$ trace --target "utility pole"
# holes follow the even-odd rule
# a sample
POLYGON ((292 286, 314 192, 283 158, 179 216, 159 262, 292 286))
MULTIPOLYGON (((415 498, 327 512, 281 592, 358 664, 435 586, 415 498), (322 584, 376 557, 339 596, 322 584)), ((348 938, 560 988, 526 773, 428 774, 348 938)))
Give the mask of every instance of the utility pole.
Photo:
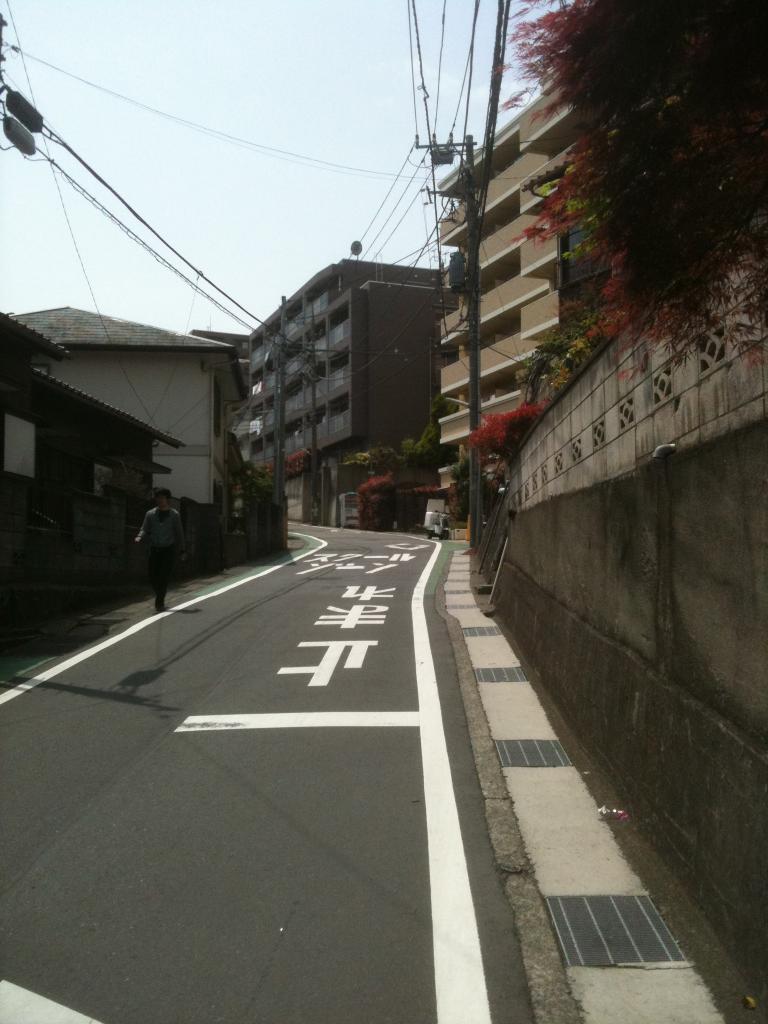
POLYGON ((274 446, 273 503, 283 508, 285 485, 284 477, 285 419, 285 353, 287 322, 287 307, 285 295, 281 300, 280 334, 274 341, 275 361, 275 381, 274 446))
MULTIPOLYGON (((472 135, 467 135, 465 141, 464 186, 468 240, 467 247, 467 320, 469 355, 469 428, 471 433, 479 427, 481 402, 480 385, 480 356, 479 333, 480 282, 479 251, 480 247, 478 202, 474 176, 474 140, 472 135)), ((482 531, 483 503, 480 457, 477 449, 470 447, 469 455, 470 515, 470 546, 475 549, 479 544, 482 531)))
MULTIPOLYGON (((304 357, 304 373, 310 384, 311 405, 310 422, 311 429, 310 464, 310 516, 312 525, 319 525, 318 472, 317 422, 317 392, 315 316, 314 311, 309 326, 309 334, 310 342, 308 352, 306 342, 306 333, 303 341, 304 357)), ((302 301, 302 319, 306 332, 307 322, 306 295, 302 301)))
POLYGON ((316 355, 316 338, 314 332, 314 318, 313 323, 311 346, 311 406, 312 410, 311 417, 311 519, 312 525, 320 525, 320 508, 318 482, 318 467, 317 420, 317 390, 316 355))

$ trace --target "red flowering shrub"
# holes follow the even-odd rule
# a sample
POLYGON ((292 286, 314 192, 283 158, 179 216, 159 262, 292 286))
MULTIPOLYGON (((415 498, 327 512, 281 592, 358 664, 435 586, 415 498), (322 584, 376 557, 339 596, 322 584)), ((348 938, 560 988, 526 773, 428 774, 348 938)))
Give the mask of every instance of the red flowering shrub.
POLYGON ((545 408, 546 403, 525 403, 513 411, 508 413, 486 415, 483 419, 481 426, 469 435, 469 445, 477 449, 484 458, 495 456, 507 459, 511 457, 517 449, 523 436, 545 408))
POLYGON ((300 475, 309 470, 311 455, 308 449, 303 449, 290 455, 285 458, 285 475, 286 479, 291 479, 300 475))
POLYGON ((396 491, 393 477, 391 473, 383 476, 371 477, 357 488, 359 521, 360 528, 378 531, 392 530, 396 511, 396 491))

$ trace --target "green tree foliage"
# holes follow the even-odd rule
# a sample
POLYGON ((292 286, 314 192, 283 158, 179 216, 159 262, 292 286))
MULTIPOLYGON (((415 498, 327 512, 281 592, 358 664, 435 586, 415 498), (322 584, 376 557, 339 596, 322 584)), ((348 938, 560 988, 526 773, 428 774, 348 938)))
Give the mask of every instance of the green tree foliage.
POLYGON ((408 438, 403 441, 401 447, 402 456, 407 466, 437 469, 452 463, 456 457, 456 446, 441 444, 439 419, 455 411, 455 405, 442 395, 438 395, 433 400, 430 411, 430 420, 418 441, 408 438))
POLYGON ((367 468, 370 472, 379 474, 393 471, 402 465, 402 458, 392 447, 388 446, 377 445, 368 450, 349 454, 342 460, 344 465, 358 465, 367 468))
POLYGON ((233 498, 242 500, 243 509, 247 510, 263 502, 271 501, 273 493, 273 477, 271 468, 263 465, 256 465, 247 462, 233 476, 231 488, 233 498))
POLYGON ((452 517, 455 521, 466 522, 469 514, 469 458, 465 456, 456 463, 451 466, 451 476, 453 480, 449 493, 449 509, 452 517))

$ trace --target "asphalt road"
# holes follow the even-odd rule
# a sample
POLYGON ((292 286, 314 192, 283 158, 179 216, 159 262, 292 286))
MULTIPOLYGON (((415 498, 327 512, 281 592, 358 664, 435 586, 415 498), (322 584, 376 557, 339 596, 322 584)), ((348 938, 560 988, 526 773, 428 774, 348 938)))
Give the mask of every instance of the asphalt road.
POLYGON ((528 1024, 531 1016, 511 915, 494 869, 449 640, 432 595, 441 560, 433 545, 408 536, 315 530, 323 550, 151 620, 13 698, 7 685, 0 697, 0 765, 2 772, 0 1024, 49 1024, 50 1001, 84 1017, 61 1015, 55 1023, 90 1019, 107 1024, 528 1024))

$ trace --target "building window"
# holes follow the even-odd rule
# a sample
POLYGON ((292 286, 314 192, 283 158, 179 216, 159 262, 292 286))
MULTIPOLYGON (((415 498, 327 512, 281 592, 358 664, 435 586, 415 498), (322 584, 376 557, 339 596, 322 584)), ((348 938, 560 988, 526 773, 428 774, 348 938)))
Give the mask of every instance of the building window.
POLYGON ((35 474, 35 425, 31 422, 10 414, 6 413, 4 417, 3 460, 3 469, 7 472, 33 478, 35 474))

